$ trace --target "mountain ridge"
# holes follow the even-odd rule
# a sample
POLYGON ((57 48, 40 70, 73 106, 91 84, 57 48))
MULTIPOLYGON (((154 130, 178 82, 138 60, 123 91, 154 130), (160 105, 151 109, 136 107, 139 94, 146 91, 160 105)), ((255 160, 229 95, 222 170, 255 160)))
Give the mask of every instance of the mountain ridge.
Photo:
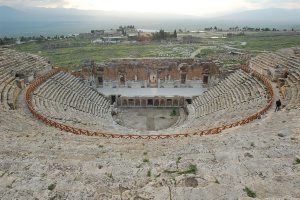
POLYGON ((291 10, 283 9, 269 9, 246 11, 225 15, 220 17, 208 18, 204 18, 197 16, 160 13, 123 12, 111 11, 84 10, 60 8, 48 8, 26 7, 15 8, 6 6, 0 6, 0 37, 9 36, 51 35, 62 34, 70 34, 84 32, 88 32, 93 29, 108 29, 115 28, 121 25, 134 25, 139 28, 156 30, 163 29, 169 31, 176 29, 189 30, 202 30, 207 27, 229 28, 234 26, 245 27, 243 26, 254 27, 265 27, 281 29, 300 29, 300 21, 296 20, 300 18, 300 9, 291 10))

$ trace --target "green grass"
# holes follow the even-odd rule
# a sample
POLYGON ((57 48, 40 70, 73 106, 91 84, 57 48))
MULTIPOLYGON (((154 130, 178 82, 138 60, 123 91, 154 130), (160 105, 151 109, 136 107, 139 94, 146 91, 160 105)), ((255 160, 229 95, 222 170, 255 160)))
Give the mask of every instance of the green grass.
POLYGON ((198 170, 196 165, 194 164, 190 164, 189 168, 187 170, 179 172, 179 174, 196 174, 196 173, 198 170))
POLYGON ((23 44, 18 45, 14 45, 12 48, 23 52, 27 52, 40 55, 47 58, 51 61, 53 65, 62 67, 71 70, 77 70, 81 68, 82 63, 86 60, 90 59, 94 60, 98 62, 106 60, 113 58, 127 58, 131 57, 135 58, 150 57, 163 57, 167 55, 170 57, 183 57, 186 55, 182 55, 183 50, 186 50, 192 52, 199 47, 197 45, 175 44, 169 44, 163 45, 159 43, 141 44, 111 44, 103 45, 93 44, 87 40, 76 39, 69 39, 38 42, 31 42, 23 44), (56 48, 49 48, 49 44, 57 44, 59 43, 66 44, 66 47, 56 48))
POLYGON ((288 33, 277 32, 273 33, 274 32, 270 32, 268 33, 246 33, 245 36, 238 36, 230 38, 227 38, 227 42, 234 43, 234 47, 245 50, 250 51, 275 51, 282 48, 286 48, 293 47, 299 45, 300 45, 300 35, 290 34, 292 35, 287 35, 288 33), (239 44, 242 42, 247 42, 246 46, 239 44))
POLYGON ((245 192, 246 192, 248 197, 256 198, 254 197, 256 197, 256 193, 252 191, 252 190, 247 187, 246 187, 242 190, 245 192))
POLYGON ((113 177, 112 173, 105 173, 105 175, 111 179, 113 179, 113 177))
POLYGON ((243 64, 246 62, 243 60, 227 60, 222 62, 224 63, 222 64, 229 64, 227 65, 238 64, 243 64))
POLYGON ((202 49, 200 53, 196 55, 198 56, 197 57, 207 56, 214 55, 220 53, 222 53, 227 52, 223 49, 213 48, 208 48, 206 49, 202 49))
POLYGON ((171 110, 170 116, 176 116, 177 114, 176 109, 174 107, 172 111, 171 110))
POLYGON ((194 164, 190 164, 188 169, 187 169, 183 171, 178 171, 178 164, 180 163, 181 157, 178 157, 178 159, 176 161, 177 170, 164 170, 164 173, 170 174, 177 173, 180 175, 185 174, 196 174, 196 173, 198 170, 196 165, 194 164))
POLYGON ((151 177, 151 170, 148 170, 147 173, 147 177, 151 177))
POLYGON ((176 161, 176 164, 179 164, 181 159, 181 157, 178 157, 176 161))
POLYGON ((95 45, 86 43, 80 47, 69 47, 65 48, 49 49, 45 48, 45 43, 33 43, 35 42, 31 43, 13 46, 17 50, 37 54, 48 58, 54 65, 59 66, 66 68, 70 70, 75 70, 79 69, 84 61, 88 59, 92 59, 96 61, 103 61, 112 58, 140 57, 150 57, 152 56, 150 51, 158 48, 158 44, 140 45, 117 44, 111 45, 95 45))
POLYGON ((179 171, 175 170, 164 170, 164 173, 172 174, 173 173, 177 173, 179 171))
MULTIPOLYGON (((31 42, 10 47, 19 51, 33 53, 48 58, 54 66, 59 66, 69 70, 79 70, 85 60, 92 59, 99 62, 113 58, 131 58, 154 57, 187 57, 192 52, 199 48, 202 44, 169 44, 153 43, 145 44, 141 43, 131 44, 112 44, 104 45, 92 44, 89 40, 85 40, 77 38, 69 38, 69 39, 45 41, 41 42, 31 42), (48 46, 62 43, 61 47, 52 49, 48 46)), ((274 51, 282 48, 286 48, 300 45, 300 35, 292 34, 288 35, 287 32, 264 32, 259 33, 247 33, 243 36, 236 36, 220 40, 208 40, 211 42, 219 42, 213 44, 222 46, 226 44, 236 48, 252 52, 269 51, 274 51), (241 45, 241 42, 246 42, 246 45, 241 45)), ((229 51, 223 48, 208 48, 202 50, 200 54, 197 55, 197 57, 213 55, 229 51)), ((227 61, 229 62, 224 64, 235 64, 244 61, 227 61)))

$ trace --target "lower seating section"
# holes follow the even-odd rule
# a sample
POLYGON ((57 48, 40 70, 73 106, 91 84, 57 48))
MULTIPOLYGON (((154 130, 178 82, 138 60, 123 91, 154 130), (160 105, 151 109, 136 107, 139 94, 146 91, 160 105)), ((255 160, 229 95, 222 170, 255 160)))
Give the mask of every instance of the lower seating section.
POLYGON ((232 74, 202 95, 194 99, 192 104, 188 105, 189 114, 187 120, 180 126, 175 127, 173 126, 166 130, 170 131, 189 131, 187 132, 209 129, 238 121, 257 112, 267 104, 267 92, 265 86, 258 80, 254 77, 241 70, 238 70, 232 74))
MULTIPOLYGON (((214 127, 218 127, 238 121, 251 115, 255 113, 261 109, 266 105, 267 101, 267 99, 263 98, 258 98, 250 101, 235 105, 230 108, 215 111, 215 112, 210 113, 198 118, 193 118, 191 117, 188 121, 183 127, 188 129, 192 131, 195 131, 209 129, 214 127)), ((194 109, 196 108, 192 108, 190 109, 194 109)))
POLYGON ((110 103, 104 96, 93 89, 87 86, 79 79, 68 73, 60 72, 55 75, 42 84, 33 94, 33 103, 37 111, 47 117, 54 120, 75 127, 98 131, 103 130, 125 129, 114 122, 110 112, 110 103))
POLYGON ((207 115, 207 114, 221 110, 233 108, 237 105, 245 103, 250 102, 255 99, 259 98, 266 99, 267 94, 265 89, 263 85, 257 80, 253 77, 249 75, 241 70, 238 70, 216 86, 207 92, 195 99, 194 98, 195 116, 197 118, 207 115))

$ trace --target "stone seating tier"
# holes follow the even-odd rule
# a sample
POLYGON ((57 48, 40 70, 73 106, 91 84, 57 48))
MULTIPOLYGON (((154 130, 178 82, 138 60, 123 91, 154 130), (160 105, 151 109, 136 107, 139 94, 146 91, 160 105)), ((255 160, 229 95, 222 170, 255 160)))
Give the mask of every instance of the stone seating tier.
POLYGON ((0 104, 1 108, 6 109, 16 109, 17 107, 16 102, 17 104, 18 95, 20 94, 21 90, 20 86, 17 86, 16 81, 16 74, 21 73, 36 73, 47 68, 51 67, 49 63, 43 58, 38 56, 26 53, 21 53, 10 49, 0 48, 0 87, 1 99, 0 104))
POLYGON ((288 76, 285 81, 287 86, 289 86, 290 87, 286 87, 286 98, 284 99, 284 103, 286 104, 288 109, 298 108, 300 103, 299 89, 300 81, 300 58, 298 53, 297 55, 293 49, 289 49, 293 51, 280 51, 273 53, 266 53, 260 54, 256 57, 252 59, 251 58, 250 64, 253 68, 254 69, 260 69, 268 71, 270 69, 275 67, 279 65, 282 69, 287 70, 288 70, 288 76), (290 53, 293 52, 295 53, 290 53))

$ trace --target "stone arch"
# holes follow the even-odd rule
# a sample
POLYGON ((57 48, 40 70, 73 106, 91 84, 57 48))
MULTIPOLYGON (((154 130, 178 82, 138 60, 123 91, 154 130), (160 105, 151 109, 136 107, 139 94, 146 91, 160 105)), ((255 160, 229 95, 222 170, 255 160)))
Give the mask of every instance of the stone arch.
POLYGON ((165 106, 165 99, 160 99, 160 106, 165 106))
POLYGON ((127 103, 127 99, 122 99, 122 106, 127 106, 128 104, 127 103))
POLYGON ((179 103, 177 99, 174 99, 173 104, 173 106, 179 106, 178 103, 179 103))

